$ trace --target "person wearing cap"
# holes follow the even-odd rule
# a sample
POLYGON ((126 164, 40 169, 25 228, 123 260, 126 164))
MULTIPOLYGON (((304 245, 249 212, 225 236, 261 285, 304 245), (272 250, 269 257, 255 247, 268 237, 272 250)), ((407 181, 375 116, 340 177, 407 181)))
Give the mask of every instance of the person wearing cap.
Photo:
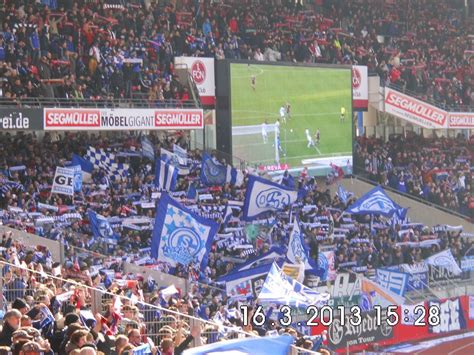
POLYGON ((22 341, 28 341, 33 340, 33 337, 28 333, 26 329, 21 329, 21 328, 17 330, 12 334, 12 343, 15 344, 22 341))
POLYGON ((12 346, 12 336, 15 331, 19 328, 20 324, 21 317, 22 315, 20 311, 16 309, 13 309, 7 312, 6 311, 4 318, 4 322, 2 330, 0 333, 0 346, 12 346))
POLYGON ((20 355, 39 355, 37 354, 41 352, 44 354, 48 353, 53 354, 50 350, 50 349, 43 347, 40 343, 33 341, 29 341, 22 346, 20 353, 20 355))

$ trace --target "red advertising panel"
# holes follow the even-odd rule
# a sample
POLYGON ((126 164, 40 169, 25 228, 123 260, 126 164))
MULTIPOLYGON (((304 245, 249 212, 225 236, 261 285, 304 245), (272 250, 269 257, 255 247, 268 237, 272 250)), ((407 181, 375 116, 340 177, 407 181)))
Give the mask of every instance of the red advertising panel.
POLYGON ((170 129, 202 129, 204 125, 203 110, 198 109, 99 109, 50 108, 44 108, 44 130, 147 130, 170 129))

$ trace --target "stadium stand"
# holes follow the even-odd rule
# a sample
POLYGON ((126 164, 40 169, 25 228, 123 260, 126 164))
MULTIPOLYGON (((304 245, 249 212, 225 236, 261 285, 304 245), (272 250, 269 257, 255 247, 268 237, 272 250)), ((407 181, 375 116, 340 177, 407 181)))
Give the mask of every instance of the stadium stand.
POLYGON ((394 134, 388 142, 375 139, 358 138, 355 154, 358 167, 367 174, 370 179, 383 185, 391 187, 403 193, 407 193, 424 199, 453 211, 457 211, 472 219, 474 215, 474 203, 472 192, 472 173, 471 166, 473 137, 467 139, 460 135, 455 138, 439 138, 427 139, 414 134, 405 138, 394 134))
POLYGON ((3 78, 2 96, 6 98, 32 97, 36 96, 77 99, 120 97, 145 95, 154 101, 189 99, 189 91, 176 78, 173 68, 173 57, 183 55, 223 58, 367 65, 369 70, 378 74, 383 85, 395 85, 412 94, 451 110, 472 106, 474 93, 472 89, 473 69, 470 53, 472 22, 463 16, 456 3, 442 0, 413 2, 405 0, 401 2, 372 0, 368 1, 317 1, 314 9, 276 1, 256 2, 228 2, 201 1, 198 6, 190 1, 182 1, 178 10, 173 6, 154 2, 130 3, 116 7, 103 6, 100 2, 27 1, 17 7, 15 2, 8 2, 0 11, 4 20, 0 44, 0 73, 3 78))

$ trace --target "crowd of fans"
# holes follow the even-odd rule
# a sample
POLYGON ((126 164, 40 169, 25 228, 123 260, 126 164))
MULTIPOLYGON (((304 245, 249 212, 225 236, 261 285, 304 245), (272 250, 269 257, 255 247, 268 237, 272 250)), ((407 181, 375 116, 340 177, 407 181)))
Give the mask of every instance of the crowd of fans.
MULTIPOLYGON (((295 335, 297 344, 309 349, 321 343, 316 339, 308 339, 289 329, 275 329, 269 323, 260 328, 242 327, 238 312, 238 303, 230 299, 216 279, 232 270, 238 259, 242 261, 264 253, 274 246, 287 247, 292 226, 289 210, 272 214, 263 225, 247 224, 240 220, 241 210, 237 207, 226 225, 222 221, 227 201, 243 201, 246 186, 204 186, 200 180, 201 151, 187 150, 191 166, 189 174, 181 176, 173 195, 179 201, 200 214, 221 223, 221 228, 211 248, 207 267, 201 269, 194 265, 171 267, 150 257, 151 237, 155 208, 142 208, 140 202, 157 201, 152 197, 155 192, 153 162, 141 156, 140 137, 127 134, 109 136, 80 133, 46 134, 40 139, 31 134, 0 135, 0 145, 2 149, 0 199, 2 224, 66 243, 67 262, 62 265, 54 264, 47 249, 27 250, 6 235, 2 242, 3 259, 14 265, 22 265, 38 271, 39 275, 4 266, 6 304, 16 303, 30 318, 18 316, 18 312, 7 310, 5 317, 7 326, 3 345, 12 346, 11 336, 18 326, 40 318, 41 308, 47 307, 56 318, 53 327, 35 341, 43 348, 56 350, 65 347, 71 352, 80 347, 94 346, 104 353, 114 353, 114 346, 133 347, 149 344, 154 351, 159 347, 163 353, 176 346, 174 353, 178 354, 196 337, 207 343, 235 335, 236 331, 223 331, 217 327, 194 327, 188 320, 165 311, 167 309, 265 335, 275 330, 295 335), (84 183, 82 191, 73 198, 50 193, 55 167, 67 164, 73 153, 83 155, 89 145, 115 151, 117 157, 130 165, 128 178, 118 181, 109 180, 103 170, 94 170, 91 183, 84 183), (123 272, 123 261, 144 265, 190 280, 197 284, 189 294, 177 293, 163 297, 163 285, 159 285, 152 279, 123 272), (113 245, 92 236, 87 213, 89 208, 106 217, 119 235, 117 244, 113 245), (87 288, 71 284, 60 284, 46 275, 57 275, 67 280, 76 280, 87 286, 98 287, 110 293, 102 297, 103 312, 87 317, 91 295, 87 288), (190 201, 186 196, 190 184, 196 187, 199 194, 208 196, 204 200, 190 201), (129 229, 124 221, 128 218, 148 220, 141 229, 129 229), (129 300, 118 301, 115 295, 126 296, 129 300), (83 320, 76 328, 77 316, 83 320), (241 253, 246 245, 248 253, 241 253), (229 230, 236 232, 230 238, 229 230), (108 338, 115 335, 115 342, 108 338), (53 221, 45 222, 51 216, 53 221)), ((449 247, 457 260, 469 252, 473 243, 459 237, 461 230, 432 230, 422 225, 403 220, 396 221, 382 217, 371 219, 343 214, 344 208, 355 199, 344 202, 337 196, 333 196, 303 171, 296 184, 306 197, 293 207, 298 211, 302 229, 312 258, 317 261, 320 248, 333 244, 335 253, 335 271, 350 271, 371 274, 377 268, 405 263, 412 264, 449 247)), ((149 136, 157 154, 161 148, 171 149, 175 143, 189 149, 187 136, 179 134, 175 135, 149 136)), ((289 178, 286 174, 282 183, 289 184, 289 178)))
POLYGON ((472 176, 473 142, 474 136, 467 139, 461 135, 455 138, 424 138, 415 134, 411 134, 406 137, 399 135, 392 135, 387 143, 380 139, 360 137, 357 141, 355 154, 358 167, 367 174, 369 178, 385 186, 389 186, 401 192, 410 194, 436 204, 453 211, 457 211, 471 218, 474 217, 473 181, 472 176))
POLYGON ((170 99, 186 99, 188 94, 173 74, 173 61, 175 56, 200 56, 237 59, 367 65, 372 72, 377 72, 384 84, 395 84, 447 106, 472 104, 473 61, 468 57, 473 45, 468 35, 473 32, 473 22, 457 7, 459 2, 443 0, 403 1, 397 2, 381 0, 349 1, 316 1, 316 5, 305 8, 298 3, 273 0, 261 1, 243 1, 230 3, 210 1, 182 1, 179 9, 159 1, 123 2, 124 6, 107 6, 109 2, 83 1, 7 1, 0 14, 3 19, 0 41, 0 75, 3 79, 2 97, 40 96, 82 99, 87 98, 129 97, 134 93, 146 94, 155 103, 170 99))

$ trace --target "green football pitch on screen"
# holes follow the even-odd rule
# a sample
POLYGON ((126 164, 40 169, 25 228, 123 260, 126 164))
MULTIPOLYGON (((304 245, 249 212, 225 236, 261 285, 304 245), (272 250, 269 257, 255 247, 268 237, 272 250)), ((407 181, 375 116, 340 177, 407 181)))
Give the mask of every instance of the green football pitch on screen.
POLYGON ((352 113, 351 109, 352 89, 351 69, 249 64, 231 63, 231 74, 232 146, 234 156, 257 165, 289 164, 290 167, 302 166, 304 160, 352 155, 352 113), (345 112, 344 119, 341 119, 341 107, 345 112), (316 136, 319 128, 319 142, 316 136), (279 119, 279 129, 275 128, 279 119))

